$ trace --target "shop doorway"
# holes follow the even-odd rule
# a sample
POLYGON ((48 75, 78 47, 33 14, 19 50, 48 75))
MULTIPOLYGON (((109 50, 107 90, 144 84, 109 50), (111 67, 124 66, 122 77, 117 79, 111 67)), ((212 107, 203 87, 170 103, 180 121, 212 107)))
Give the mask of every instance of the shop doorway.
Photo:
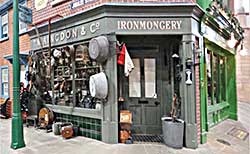
POLYGON ((125 77, 123 71, 124 66, 119 66, 118 77, 119 82, 118 95, 125 99, 123 102, 119 102, 119 110, 129 110, 132 114, 132 128, 131 133, 134 135, 162 135, 162 129, 161 118, 165 115, 170 116, 172 97, 174 93, 179 90, 176 74, 176 64, 172 56, 175 54, 179 55, 179 48, 181 36, 121 36, 117 38, 121 42, 125 42, 129 53, 135 67, 128 77, 125 77))
POLYGON ((137 134, 159 134, 161 131, 161 93, 160 66, 159 49, 156 47, 137 47, 133 48, 130 48, 130 52, 132 60, 135 66, 134 70, 131 73, 125 82, 125 98, 127 101, 128 110, 132 112, 133 116, 133 120, 132 133, 137 134))

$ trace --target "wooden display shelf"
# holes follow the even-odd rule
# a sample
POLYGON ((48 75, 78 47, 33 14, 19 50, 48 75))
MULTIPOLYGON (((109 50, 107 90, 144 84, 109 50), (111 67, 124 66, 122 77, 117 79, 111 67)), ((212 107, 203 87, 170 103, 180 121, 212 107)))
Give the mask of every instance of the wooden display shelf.
POLYGON ((79 67, 75 69, 77 70, 90 69, 96 69, 101 67, 99 66, 89 66, 85 67, 79 67))

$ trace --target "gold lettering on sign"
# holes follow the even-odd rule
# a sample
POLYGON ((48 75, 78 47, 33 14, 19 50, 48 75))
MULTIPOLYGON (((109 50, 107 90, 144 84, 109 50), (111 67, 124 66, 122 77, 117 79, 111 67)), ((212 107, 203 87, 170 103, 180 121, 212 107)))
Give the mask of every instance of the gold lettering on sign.
POLYGON ((117 22, 118 30, 177 30, 181 29, 182 23, 182 21, 180 20, 158 20, 150 21, 142 20, 144 21, 132 20, 128 20, 124 21, 119 21, 117 22))

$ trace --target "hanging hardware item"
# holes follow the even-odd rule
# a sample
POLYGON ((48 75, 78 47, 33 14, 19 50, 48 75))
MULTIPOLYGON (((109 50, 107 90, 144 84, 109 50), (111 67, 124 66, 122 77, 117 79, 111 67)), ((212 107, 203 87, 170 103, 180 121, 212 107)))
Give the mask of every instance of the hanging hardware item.
POLYGON ((90 75, 89 86, 91 96, 97 98, 101 99, 105 99, 107 97, 108 93, 108 81, 106 76, 105 73, 102 72, 91 76, 90 75))
POLYGON ((185 83, 188 85, 191 85, 192 83, 192 70, 193 62, 191 58, 187 58, 186 61, 186 72, 185 70, 186 74, 186 79, 185 83))
POLYGON ((79 45, 78 45, 75 52, 75 59, 76 61, 80 61, 85 65, 87 65, 90 61, 89 59, 88 48, 87 46, 79 45))
POLYGON ((92 39, 91 40, 89 44, 89 54, 90 58, 97 61, 98 62, 103 63, 107 60, 109 53, 109 42, 107 38, 108 37, 102 36, 97 37, 92 39))

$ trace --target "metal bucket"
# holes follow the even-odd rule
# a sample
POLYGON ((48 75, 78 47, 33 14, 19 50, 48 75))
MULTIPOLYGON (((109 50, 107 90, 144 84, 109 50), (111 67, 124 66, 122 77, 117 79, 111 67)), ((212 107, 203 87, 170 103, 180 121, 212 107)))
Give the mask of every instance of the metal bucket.
POLYGON ((102 72, 91 76, 89 81, 90 91, 91 96, 96 98, 103 99, 107 97, 108 93, 108 83, 105 73, 102 72))
POLYGON ((89 54, 90 58, 97 61, 98 62, 102 63, 106 61, 108 57, 109 51, 109 44, 108 39, 104 36, 100 36, 92 39, 91 40, 89 44, 89 54))
POLYGON ((184 127, 184 121, 180 119, 177 119, 176 122, 173 122, 171 117, 163 117, 162 120, 162 128, 164 143, 169 146, 175 148, 181 148, 183 147, 183 143, 184 127))
POLYGON ((60 129, 61 129, 61 125, 64 123, 60 122, 55 122, 57 123, 53 123, 52 129, 55 135, 60 135, 61 134, 60 129))

